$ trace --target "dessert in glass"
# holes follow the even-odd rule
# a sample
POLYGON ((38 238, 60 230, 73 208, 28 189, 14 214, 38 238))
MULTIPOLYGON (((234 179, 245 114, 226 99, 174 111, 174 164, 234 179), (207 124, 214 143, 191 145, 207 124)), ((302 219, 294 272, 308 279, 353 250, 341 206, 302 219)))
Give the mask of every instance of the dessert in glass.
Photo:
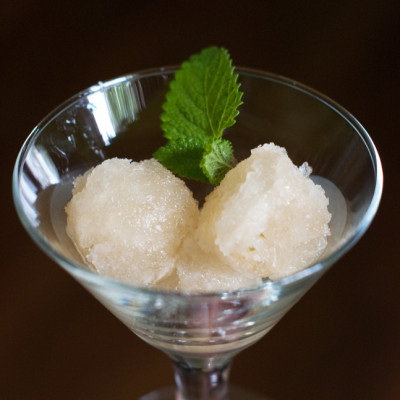
MULTIPOLYGON (((14 171, 13 190, 16 207, 23 225, 39 247, 89 291, 133 332, 146 342, 166 353, 172 361, 175 373, 176 386, 144 395, 142 400, 169 399, 191 400, 196 399, 232 400, 245 398, 262 399, 257 396, 228 385, 230 365, 235 355, 264 336, 327 270, 360 239, 369 226, 378 208, 382 191, 383 177, 379 156, 372 141, 363 127, 349 112, 327 97, 297 82, 269 73, 236 67, 244 100, 235 124, 228 129, 238 161, 249 156, 251 149, 268 142, 284 147, 295 164, 300 165, 305 161, 312 166, 311 180, 322 186, 329 201, 330 231, 326 248, 319 258, 299 271, 287 276, 261 280, 256 284, 224 290, 171 290, 167 287, 135 285, 99 273, 86 264, 66 230, 67 219, 65 208, 71 198, 75 179, 105 160, 117 157, 138 161, 148 159, 165 142, 160 126, 160 117, 165 95, 176 71, 175 66, 143 71, 98 84, 74 96, 49 114, 32 132, 21 149, 14 171)), ((202 204, 210 189, 207 185, 187 182, 195 197, 202 204)))

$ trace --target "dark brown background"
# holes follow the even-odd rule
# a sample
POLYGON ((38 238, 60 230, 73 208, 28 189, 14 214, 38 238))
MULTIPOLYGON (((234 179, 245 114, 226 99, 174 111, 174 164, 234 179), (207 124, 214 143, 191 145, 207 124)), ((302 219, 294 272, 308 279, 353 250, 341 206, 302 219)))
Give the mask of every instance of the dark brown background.
POLYGON ((172 371, 165 356, 139 340, 56 265, 37 249, 20 225, 13 208, 10 189, 12 167, 19 148, 30 131, 49 111, 71 95, 97 82, 145 68, 179 63, 193 53, 210 44, 223 45, 229 49, 235 64, 276 72, 307 84, 327 94, 351 111, 369 131, 381 154, 385 175, 385 189, 381 208, 370 230, 357 246, 337 264, 263 340, 237 357, 232 374, 232 381, 269 395, 278 400, 343 399, 400 399, 400 296, 398 176, 399 133, 399 21, 400 9, 398 1, 339 1, 327 3, 320 1, 154 1, 83 1, 6 0, 0 5, 1 81, 1 182, 3 189, 1 197, 0 348, 0 399, 75 399, 121 400, 133 399, 157 387, 172 383, 172 371))

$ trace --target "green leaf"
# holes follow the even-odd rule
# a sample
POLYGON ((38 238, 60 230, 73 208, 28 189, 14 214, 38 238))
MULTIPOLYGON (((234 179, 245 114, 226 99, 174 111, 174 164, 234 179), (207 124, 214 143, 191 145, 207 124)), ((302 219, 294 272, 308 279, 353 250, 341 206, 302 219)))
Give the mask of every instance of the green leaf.
POLYGON ((201 140, 190 138, 188 139, 177 139, 173 141, 170 141, 165 145, 157 150, 153 155, 157 159, 167 168, 182 177, 193 179, 206 183, 209 182, 200 165, 203 156, 205 145, 201 140))
POLYGON ((164 137, 169 139, 165 150, 159 150, 153 156, 173 172, 182 176, 203 181, 207 177, 212 183, 218 180, 215 170, 223 171, 222 165, 226 162, 225 155, 227 147, 216 142, 215 149, 212 145, 213 141, 221 139, 225 129, 233 125, 237 116, 243 93, 239 91, 240 84, 236 82, 239 75, 235 73, 227 49, 210 46, 183 63, 181 69, 176 72, 175 78, 170 84, 170 90, 166 96, 166 101, 163 105, 163 112, 161 116, 164 137), (219 168, 215 169, 215 161, 209 162, 216 157, 221 163, 219 168), (198 168, 194 167, 195 160, 199 161, 198 168), (190 155, 192 149, 194 154, 190 155), (181 150, 183 154, 178 154, 181 150), (182 165, 177 164, 182 161, 182 165), (209 172, 208 168, 213 168, 209 172))
POLYGON ((219 139, 214 139, 209 142, 206 148, 206 152, 205 152, 201 161, 201 166, 210 183, 214 185, 218 185, 225 175, 233 166, 233 151, 231 142, 227 140, 219 139))

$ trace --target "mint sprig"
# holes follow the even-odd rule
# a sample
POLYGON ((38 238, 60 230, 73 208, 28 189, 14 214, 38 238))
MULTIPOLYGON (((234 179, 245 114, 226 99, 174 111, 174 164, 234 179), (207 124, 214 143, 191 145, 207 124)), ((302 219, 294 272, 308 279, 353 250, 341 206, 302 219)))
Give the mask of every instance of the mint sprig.
POLYGON ((164 132, 164 137, 169 139, 166 145, 160 148, 154 153, 154 157, 173 172, 184 177, 218 185, 226 173, 233 165, 233 152, 231 143, 222 137, 225 129, 233 125, 237 116, 243 93, 239 91, 240 85, 237 81, 238 75, 234 71, 230 57, 226 49, 215 47, 210 47, 205 49, 200 53, 193 56, 182 64, 181 69, 176 72, 174 80, 170 84, 170 89, 166 96, 166 101, 163 105, 162 123, 161 127, 164 132))

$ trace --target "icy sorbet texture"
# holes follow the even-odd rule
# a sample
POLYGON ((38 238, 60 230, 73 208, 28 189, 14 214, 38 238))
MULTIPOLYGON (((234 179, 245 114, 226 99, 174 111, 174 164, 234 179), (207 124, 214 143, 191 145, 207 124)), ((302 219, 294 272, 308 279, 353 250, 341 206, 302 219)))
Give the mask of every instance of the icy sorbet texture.
POLYGON ((326 247, 331 215, 328 211, 328 201, 322 188, 309 178, 311 170, 306 163, 297 168, 289 158, 284 149, 273 144, 266 144, 253 150, 250 156, 228 172, 220 184, 207 197, 201 210, 184 182, 154 159, 137 162, 116 158, 105 161, 76 180, 72 198, 66 208, 68 233, 87 264, 100 273, 119 280, 137 285, 184 291, 209 291, 232 290, 259 285, 263 279, 279 279, 299 271, 317 260, 326 247))

